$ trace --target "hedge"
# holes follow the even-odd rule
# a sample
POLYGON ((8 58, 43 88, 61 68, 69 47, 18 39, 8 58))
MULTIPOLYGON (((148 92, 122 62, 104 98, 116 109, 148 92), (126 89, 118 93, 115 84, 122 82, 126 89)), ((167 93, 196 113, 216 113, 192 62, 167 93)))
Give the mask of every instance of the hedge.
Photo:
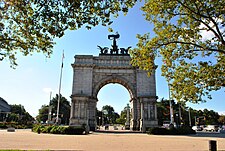
POLYGON ((6 129, 10 127, 13 127, 17 129, 23 129, 32 128, 33 126, 33 124, 31 123, 26 125, 24 124, 20 124, 17 122, 0 122, 0 129, 6 129))
POLYGON ((193 130, 192 129, 191 127, 187 126, 183 126, 178 128, 173 128, 169 129, 158 127, 153 128, 149 128, 147 131, 147 134, 158 135, 186 135, 191 134, 195 134, 197 133, 193 130))
POLYGON ((34 132, 39 133, 43 133, 58 134, 76 135, 80 135, 84 134, 85 130, 85 128, 83 127, 66 126, 54 126, 56 125, 51 126, 37 125, 35 125, 32 130, 34 132))

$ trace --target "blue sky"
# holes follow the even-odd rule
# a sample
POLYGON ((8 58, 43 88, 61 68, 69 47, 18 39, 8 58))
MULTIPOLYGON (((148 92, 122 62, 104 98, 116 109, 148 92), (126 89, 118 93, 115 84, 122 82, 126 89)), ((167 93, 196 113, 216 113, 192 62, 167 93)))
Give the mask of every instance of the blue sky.
MULTIPOLYGON (((0 79, 0 97, 4 98, 9 104, 22 104, 25 108, 32 116, 36 116, 42 105, 49 103, 50 91, 52 91, 54 97, 58 92, 60 71, 62 54, 62 50, 64 50, 65 55, 63 72, 61 94, 67 98, 70 102, 70 97, 72 90, 73 71, 71 65, 74 61, 74 55, 91 55, 98 56, 99 52, 97 45, 110 47, 112 43, 107 37, 109 33, 107 27, 98 26, 90 30, 83 28, 76 31, 67 31, 64 37, 55 40, 56 44, 51 58, 47 58, 41 53, 36 53, 31 56, 25 57, 19 54, 17 62, 19 65, 14 69, 10 68, 9 61, 0 62, 0 72, 1 70, 0 79)), ((120 38, 117 43, 119 47, 125 47, 132 46, 132 48, 136 47, 137 40, 136 38, 136 34, 143 34, 149 32, 152 36, 153 32, 153 25, 145 21, 139 8, 142 4, 138 3, 126 16, 121 15, 115 20, 112 26, 115 32, 119 32, 120 38)), ((122 86, 118 84, 108 84, 99 91, 98 96, 99 101, 97 105, 100 110, 103 105, 109 105, 113 106, 116 112, 120 112, 126 105, 129 101, 129 95, 127 90, 122 86)), ((202 109, 206 108, 210 110, 214 110, 217 112, 225 114, 224 89, 216 92, 212 92, 213 99, 206 101, 208 102, 195 105, 189 103, 188 105, 196 109, 202 109)), ((156 63, 159 67, 156 71, 156 83, 157 95, 159 99, 164 98, 168 98, 168 88, 167 83, 161 75, 161 71, 160 67, 162 62, 160 58, 156 58, 156 63)))

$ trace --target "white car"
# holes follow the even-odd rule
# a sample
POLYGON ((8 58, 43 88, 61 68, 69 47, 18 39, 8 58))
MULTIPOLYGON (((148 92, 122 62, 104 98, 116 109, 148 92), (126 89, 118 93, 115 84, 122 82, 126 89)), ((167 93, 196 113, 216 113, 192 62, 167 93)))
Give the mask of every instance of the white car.
POLYGON ((202 127, 198 126, 193 126, 192 129, 196 131, 202 131, 202 127))
POLYGON ((213 131, 217 132, 219 129, 220 128, 216 125, 209 125, 207 126, 202 130, 207 131, 215 132, 213 131))

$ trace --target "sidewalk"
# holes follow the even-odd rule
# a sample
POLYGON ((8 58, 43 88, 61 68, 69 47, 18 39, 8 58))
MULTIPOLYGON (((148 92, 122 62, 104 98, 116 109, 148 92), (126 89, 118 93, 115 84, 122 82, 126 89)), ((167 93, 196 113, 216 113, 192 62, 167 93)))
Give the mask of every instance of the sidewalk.
POLYGON ((142 134, 137 134, 129 133, 127 134, 95 133, 88 135, 64 135, 42 134, 37 134, 27 130, 18 130, 15 132, 8 132, 5 130, 0 130, 0 149, 11 149, 34 150, 76 150, 97 151, 101 151, 105 150, 110 151, 207 151, 209 148, 208 140, 217 140, 217 146, 218 150, 225 150, 225 139, 221 137, 203 137, 199 135, 193 136, 161 136, 142 134))

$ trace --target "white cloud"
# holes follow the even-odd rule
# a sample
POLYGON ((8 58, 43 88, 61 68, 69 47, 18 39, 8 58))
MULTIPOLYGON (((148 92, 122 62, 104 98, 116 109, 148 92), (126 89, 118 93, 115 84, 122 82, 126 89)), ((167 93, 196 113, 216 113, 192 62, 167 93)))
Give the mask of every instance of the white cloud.
POLYGON ((218 114, 221 115, 225 115, 225 111, 219 111, 218 114))
MULTIPOLYGON (((205 29, 200 31, 200 36, 201 34, 202 38, 203 41, 213 39, 211 38, 215 37, 215 34, 211 31, 206 29, 208 29, 209 28, 204 25, 204 24, 200 24, 199 28, 201 29, 205 29)), ((221 33, 225 32, 224 31, 224 27, 221 25, 222 21, 223 20, 214 18, 215 21, 221 33)), ((211 22, 207 25, 209 26, 215 31, 217 32, 216 28, 212 22, 211 22)))
POLYGON ((53 92, 54 91, 50 88, 43 88, 43 91, 47 93, 53 92))
MULTIPOLYGON (((202 37, 202 39, 203 41, 211 39, 215 36, 214 35, 212 31, 202 30, 201 29, 200 34, 202 37)), ((203 28, 207 28, 205 25, 201 24, 199 28, 202 29, 203 28)), ((213 28, 214 29, 216 28, 211 26, 213 26, 213 24, 211 23, 210 22, 209 26, 213 28)))

